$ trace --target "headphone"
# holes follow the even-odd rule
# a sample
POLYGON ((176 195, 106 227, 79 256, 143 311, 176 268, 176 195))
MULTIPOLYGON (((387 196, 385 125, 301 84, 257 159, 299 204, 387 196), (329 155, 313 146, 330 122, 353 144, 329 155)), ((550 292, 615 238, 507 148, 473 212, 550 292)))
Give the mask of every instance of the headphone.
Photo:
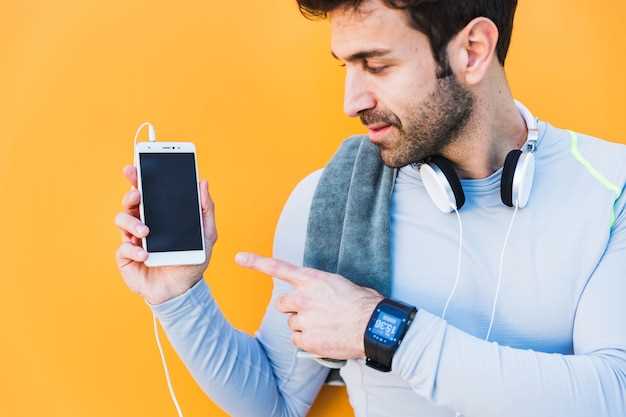
MULTIPOLYGON (((507 206, 521 208, 525 207, 529 199, 534 177, 535 165, 534 153, 536 149, 539 133, 537 120, 523 104, 515 99, 515 104, 525 121, 528 131, 527 140, 523 150, 517 149, 511 150, 507 155, 503 165, 500 186, 502 203, 507 206)), ((444 213, 450 213, 461 208, 465 202, 465 197, 460 180, 453 167, 452 163, 441 155, 434 155, 421 162, 416 164, 427 192, 437 207, 444 213)))

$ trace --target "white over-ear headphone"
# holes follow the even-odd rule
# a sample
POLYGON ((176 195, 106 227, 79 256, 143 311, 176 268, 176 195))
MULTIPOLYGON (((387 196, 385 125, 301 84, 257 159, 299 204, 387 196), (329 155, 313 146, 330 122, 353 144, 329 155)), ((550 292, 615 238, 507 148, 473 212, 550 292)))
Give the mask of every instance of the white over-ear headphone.
MULTIPOLYGON (((537 120, 524 105, 516 100, 516 105, 526 123, 528 134, 526 143, 523 150, 515 149, 509 152, 504 162, 501 179, 501 198, 503 203, 508 206, 521 208, 525 207, 529 199, 534 177, 535 164, 534 153, 536 149, 539 134, 537 120)), ((424 161, 416 164, 427 192, 437 207, 444 213, 450 213, 461 208, 465 202, 465 196, 459 179, 453 167, 452 163, 442 156, 437 155, 430 157, 424 161)))
MULTIPOLYGON (((516 149, 512 150, 508 153, 503 166, 500 184, 501 199, 504 204, 515 209, 506 234, 500 259, 498 278, 489 324, 485 340, 489 340, 493 326, 498 298, 502 282, 504 255, 507 244, 518 209, 527 206, 533 183, 535 167, 535 159, 534 155, 539 137, 538 121, 523 104, 515 99, 515 103, 526 124, 528 133, 526 142, 522 150, 516 149)), ((462 252, 463 231, 461 218, 458 211, 465 202, 465 196, 459 179, 451 162, 440 156, 432 156, 423 162, 416 164, 427 192, 435 204, 442 212, 447 213, 456 212, 459 224, 459 247, 457 263, 457 272, 453 287, 447 299, 442 312, 442 316, 444 320, 451 301, 456 292, 460 279, 462 252)))

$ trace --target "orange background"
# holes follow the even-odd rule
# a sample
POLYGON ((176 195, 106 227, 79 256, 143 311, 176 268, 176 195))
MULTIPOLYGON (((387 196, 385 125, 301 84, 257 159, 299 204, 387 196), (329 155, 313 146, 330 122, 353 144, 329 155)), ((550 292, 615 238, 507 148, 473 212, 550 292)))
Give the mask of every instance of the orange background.
MULTIPOLYGON (((236 250, 250 250, 270 255, 274 229, 281 208, 294 185, 307 174, 325 164, 345 135, 364 131, 358 122, 342 115, 343 72, 330 56, 328 23, 311 23, 300 16, 293 1, 262 1, 228 2, 208 1, 68 0, 46 1, 3 1, 0 19, 0 170, 2 235, 0 242, 1 265, 0 416, 21 416, 174 416, 151 328, 151 314, 141 299, 126 288, 115 267, 114 252, 121 238, 112 221, 127 186, 120 169, 132 160, 131 138, 140 121, 154 121, 160 138, 192 140, 197 144, 201 174, 210 181, 220 237, 206 277, 223 311, 235 327, 252 334, 259 324, 271 291, 270 278, 238 268, 232 260, 236 250)), ((507 67, 514 94, 539 116, 555 125, 626 143, 626 121, 624 117, 626 46, 626 7, 622 1, 562 0, 522 0, 507 67)), ((201 391, 167 343, 166 351, 181 405, 187 416, 225 416, 201 391)), ((314 416, 351 416, 344 388, 325 388, 310 414, 314 416)))

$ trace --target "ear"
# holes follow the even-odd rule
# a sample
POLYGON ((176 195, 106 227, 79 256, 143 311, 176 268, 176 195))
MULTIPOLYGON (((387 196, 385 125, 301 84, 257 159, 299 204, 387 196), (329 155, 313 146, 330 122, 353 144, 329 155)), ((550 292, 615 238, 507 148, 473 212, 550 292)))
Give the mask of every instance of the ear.
POLYGON ((469 85, 475 85, 482 81, 493 60, 497 58, 495 52, 499 36, 497 27, 490 19, 483 17, 479 17, 474 19, 453 38, 448 47, 448 52, 452 69, 459 79, 469 85))

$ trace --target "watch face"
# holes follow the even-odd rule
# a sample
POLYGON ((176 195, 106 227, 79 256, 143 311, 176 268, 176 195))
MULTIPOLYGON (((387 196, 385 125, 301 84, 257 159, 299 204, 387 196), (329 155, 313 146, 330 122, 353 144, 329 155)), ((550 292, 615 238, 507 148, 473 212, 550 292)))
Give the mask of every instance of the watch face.
POLYGON ((374 321, 370 330, 374 338, 379 341, 385 343, 393 343, 397 341, 397 336, 399 332, 402 321, 401 319, 383 311, 380 311, 374 321))

